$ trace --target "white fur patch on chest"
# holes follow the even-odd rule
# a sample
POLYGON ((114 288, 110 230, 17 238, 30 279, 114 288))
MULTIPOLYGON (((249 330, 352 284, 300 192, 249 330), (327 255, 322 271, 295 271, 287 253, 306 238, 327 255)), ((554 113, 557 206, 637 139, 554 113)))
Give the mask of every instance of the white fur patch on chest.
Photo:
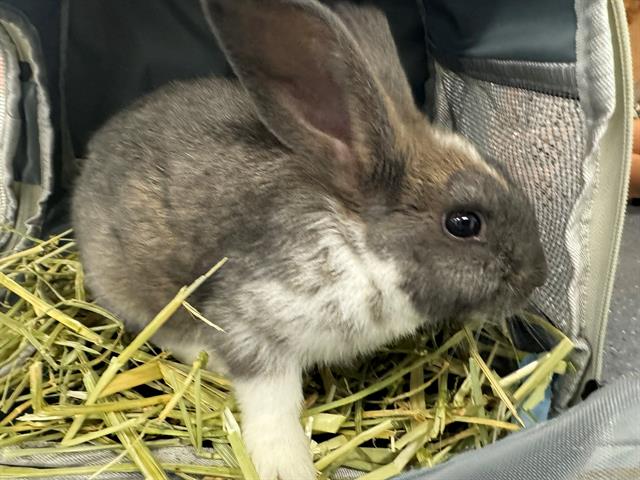
POLYGON ((306 365, 347 361, 362 353, 370 352, 398 338, 412 333, 427 320, 415 310, 408 296, 400 287, 401 278, 398 269, 391 261, 382 260, 366 249, 364 242, 364 232, 355 225, 349 225, 349 241, 332 225, 323 230, 314 249, 316 253, 322 251, 324 260, 323 265, 316 261, 306 268, 305 257, 309 259, 309 253, 299 255, 304 274, 301 282, 323 285, 315 292, 302 294, 277 281, 262 282, 257 290, 268 293, 268 309, 277 323, 282 323, 287 332, 286 336, 297 351, 297 357, 306 365))

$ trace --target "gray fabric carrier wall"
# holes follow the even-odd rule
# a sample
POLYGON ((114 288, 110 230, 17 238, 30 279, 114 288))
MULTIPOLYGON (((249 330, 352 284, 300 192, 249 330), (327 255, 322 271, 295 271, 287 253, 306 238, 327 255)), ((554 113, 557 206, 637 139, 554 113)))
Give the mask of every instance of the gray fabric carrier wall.
MULTIPOLYGON (((386 11, 417 101, 424 104, 426 115, 471 139, 484 154, 503 164, 529 195, 536 208, 551 272, 549 282, 534 295, 534 307, 573 339, 578 347, 572 361, 576 371, 555 384, 554 403, 557 418, 512 436, 478 452, 468 452, 437 468, 408 474, 405 480, 566 479, 640 479, 640 429, 628 427, 640 424, 640 378, 629 377, 605 388, 574 408, 586 380, 600 380, 604 334, 624 211, 630 154, 631 87, 629 50, 622 0, 510 0, 488 1, 438 0, 410 1, 370 0, 386 11)), ((206 74, 227 75, 231 72, 207 29, 195 0, 111 0, 67 0, 56 3, 60 38, 46 29, 52 13, 37 15, 44 8, 38 0, 0 1, 0 213, 3 222, 31 235, 59 230, 67 224, 66 206, 75 163, 92 131, 118 108, 167 81, 206 74), (46 78, 41 48, 49 50, 55 42, 61 75, 46 78), (119 52, 130 45, 126 56, 119 52)), ((9 459, 0 454, 0 463, 46 467, 85 464, 103 464, 111 460, 104 454, 59 457, 25 456, 9 459)), ((204 462, 185 448, 158 449, 154 453, 165 462, 204 462)), ((16 247, 19 236, 1 229, 0 243, 7 249, 16 247)), ((335 478, 358 478, 356 471, 340 470, 335 478)), ((133 474, 108 474, 100 478, 141 478, 133 474)))
POLYGON ((38 235, 43 221, 44 205, 52 188, 53 133, 50 121, 49 98, 37 31, 20 12, 6 5, 0 4, 0 174, 0 212, 5 226, 14 226, 20 235, 13 235, 6 229, 0 229, 0 241, 5 248, 23 245, 22 235, 38 235))

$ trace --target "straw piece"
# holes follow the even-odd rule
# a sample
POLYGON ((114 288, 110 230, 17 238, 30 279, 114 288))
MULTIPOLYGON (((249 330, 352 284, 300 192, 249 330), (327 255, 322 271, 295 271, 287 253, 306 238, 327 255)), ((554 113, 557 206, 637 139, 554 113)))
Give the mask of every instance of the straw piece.
POLYGON ((42 414, 63 417, 72 417, 78 415, 90 415, 111 412, 140 410, 160 404, 167 404, 172 397, 170 394, 162 394, 145 398, 126 400, 120 399, 117 401, 107 402, 91 405, 64 406, 48 405, 39 410, 42 414))
POLYGON ((160 413, 158 416, 157 421, 163 421, 176 406, 190 386, 197 373, 207 362, 208 357, 206 352, 201 352, 193 363, 192 369, 185 380, 182 384, 179 390, 175 391, 175 392, 171 399, 160 413))
POLYGON ((538 367, 520 387, 514 392, 513 397, 517 404, 520 402, 539 384, 544 380, 544 378, 551 374, 556 366, 567 357, 573 348, 573 343, 566 337, 561 339, 559 343, 554 347, 550 353, 546 354, 540 362, 538 367))
POLYGON ((17 333, 21 335, 38 351, 45 361, 55 368, 57 368, 58 364, 44 347, 41 342, 37 340, 33 332, 24 327, 4 313, 0 312, 0 323, 17 333))
POLYGON ((504 377, 499 380, 499 383, 502 388, 508 388, 514 385, 530 376, 533 371, 535 371, 539 364, 539 360, 534 360, 515 371, 504 377))
POLYGON ((502 429, 510 431, 519 431, 521 427, 512 423, 481 417, 476 417, 453 415, 449 417, 451 422, 459 422, 478 425, 483 425, 493 427, 498 429, 502 429))
POLYGON ((412 429, 397 441, 395 443, 395 448, 401 450, 410 443, 423 436, 429 435, 427 438, 432 438, 437 436, 437 431, 435 421, 427 421, 412 429))
POLYGON ((248 453, 240 432, 240 428, 235 418, 229 409, 225 408, 223 413, 224 427, 227 433, 230 444, 242 472, 245 480, 260 480, 258 474, 248 453))
POLYGON ((31 366, 29 370, 30 386, 33 410, 37 413, 41 411, 43 403, 42 382, 42 366, 41 362, 34 362, 31 366))
POLYGON ((33 265, 38 265, 43 263, 47 260, 51 259, 53 257, 58 256, 76 247, 76 242, 69 241, 63 245, 38 258, 38 259, 33 262, 33 265))
POLYGON ((353 452, 353 457, 359 457, 373 464, 383 465, 391 462, 397 454, 397 450, 393 452, 390 448, 374 447, 358 447, 353 452))
MULTIPOLYGON (((411 397, 425 390, 438 380, 440 376, 446 372, 449 368, 449 363, 445 362, 436 375, 432 376, 429 380, 417 386, 415 386, 407 392, 385 400, 385 403, 390 404, 406 398, 411 397)), ((417 368, 423 368, 421 366, 417 368)))
POLYGON ((227 333, 223 329, 206 318, 194 307, 189 303, 185 300, 182 304, 185 309, 193 316, 209 326, 222 333, 227 333))
POLYGON ((311 428, 314 433, 330 433, 334 434, 338 432, 346 420, 346 416, 342 415, 322 413, 314 415, 306 418, 312 419, 311 428))
POLYGON ((89 433, 81 436, 77 436, 69 440, 65 440, 64 445, 69 447, 88 442, 92 440, 125 430, 132 430, 132 428, 143 424, 147 421, 149 417, 158 412, 156 408, 155 410, 150 410, 139 416, 124 421, 98 431, 89 433))
POLYGON ((326 455, 330 452, 346 444, 349 440, 343 435, 339 435, 316 445, 312 446, 312 452, 315 457, 322 457, 326 455))
POLYGON ((97 344, 102 344, 103 339, 76 320, 52 306, 48 304, 2 273, 0 273, 0 284, 17 295, 29 302, 37 312, 41 312, 60 322, 68 328, 90 341, 97 344))
POLYGON ((148 384, 156 380, 164 378, 158 361, 152 361, 126 371, 115 376, 104 389, 98 398, 106 397, 116 393, 131 389, 138 386, 148 384))
MULTIPOLYGON (((26 410, 32 407, 32 403, 30 399, 21 404, 17 405, 7 416, 0 421, 0 426, 6 425, 10 423, 17 417, 26 410)), ((28 377, 25 377, 25 383, 29 382, 28 381, 28 377)))
POLYGON ((468 327, 465 326, 463 330, 467 338, 470 348, 470 353, 481 369, 489 382, 494 392, 502 401, 517 421, 524 427, 524 423, 510 399, 508 395, 500 385, 498 380, 494 374, 489 368, 481 357, 478 351, 477 346, 468 327))
POLYGON ((521 406, 526 411, 530 412, 531 411, 544 400, 546 392, 551 383, 554 374, 548 374, 546 378, 538 385, 534 389, 521 406))
POLYGON ((5 256, 0 264, 0 270, 3 270, 13 263, 20 259, 38 255, 44 251, 48 246, 57 244, 62 239, 71 234, 71 230, 68 230, 60 234, 52 237, 45 241, 41 241, 36 245, 30 248, 10 254, 10 255, 5 256))
POLYGON ((426 438, 426 436, 421 439, 413 442, 406 446, 401 452, 393 461, 393 462, 378 469, 364 476, 360 477, 360 480, 386 480, 401 473, 410 461, 416 454, 418 450, 423 444, 426 438))
POLYGON ((355 436, 345 444, 329 453, 314 463, 317 470, 322 470, 335 463, 343 456, 347 454, 352 448, 376 437, 383 432, 392 428, 394 423, 390 420, 388 420, 378 425, 355 436))

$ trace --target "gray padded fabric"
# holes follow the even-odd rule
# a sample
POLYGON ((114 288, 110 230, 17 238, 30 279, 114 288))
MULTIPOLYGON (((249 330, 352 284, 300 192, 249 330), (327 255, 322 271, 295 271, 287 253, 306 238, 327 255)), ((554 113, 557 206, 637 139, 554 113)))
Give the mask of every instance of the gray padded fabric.
MULTIPOLYGON (((19 194, 19 198, 14 200, 15 210, 4 211, 3 221, 13 225, 28 235, 37 236, 40 231, 45 205, 53 185, 52 159, 54 140, 54 134, 50 118, 51 112, 42 52, 38 33, 21 11, 0 2, 0 22, 4 33, 1 38, 2 48, 9 49, 13 46, 15 52, 12 60, 7 63, 5 74, 5 90, 1 94, 11 101, 6 106, 13 104, 12 109, 2 113, 10 117, 13 122, 18 121, 18 125, 2 124, 2 133, 5 150, 15 143, 12 151, 2 150, 3 161, 12 163, 12 167, 2 171, 2 181, 14 190, 13 182, 21 182, 24 186, 19 194), (22 149, 22 157, 16 157, 17 150, 22 149)), ((17 241, 19 246, 26 245, 22 237, 14 236, 10 241, 17 241)), ((1 242, 8 239, 0 237, 1 242)))
MULTIPOLYGON (((18 144, 21 126, 20 115, 20 99, 21 93, 18 61, 16 48, 5 28, 0 25, 0 159, 0 217, 1 221, 10 225, 14 223, 16 208, 16 200, 12 188, 14 174, 13 169, 13 160, 18 144)), ((1 232, 0 237, 0 244, 5 244, 10 236, 8 232, 1 232)))
POLYGON ((445 464, 430 470, 411 472, 396 480, 637 480, 640 476, 640 393, 640 375, 623 378, 595 393, 584 402, 561 416, 531 429, 514 434, 501 441, 480 450, 458 455, 445 464))
MULTIPOLYGON (((47 454, 11 457, 12 448, 0 449, 0 464, 33 468, 45 468, 78 467, 96 465, 101 466, 111 463, 117 458, 117 454, 110 450, 59 454, 47 454)), ((220 461, 207 460, 194 454, 193 449, 185 447, 164 447, 151 450, 155 457, 162 463, 187 464, 204 466, 209 465, 215 466, 220 465, 220 461)), ((99 480, 141 480, 145 477, 139 473, 128 473, 106 472, 95 478, 99 480)), ((76 480, 87 479, 90 475, 50 475, 45 478, 52 480, 76 480)), ((130 463, 129 457, 125 457, 114 463, 130 463)), ((179 476, 169 473, 168 475, 171 480, 179 480, 179 476)), ((29 444, 29 447, 50 446, 46 444, 37 444, 29 444)), ((214 450, 206 448, 202 452, 211 455, 214 450)), ((17 477, 13 480, 21 480, 29 477, 17 477)), ((0 466, 0 474, 3 470, 0 466)))

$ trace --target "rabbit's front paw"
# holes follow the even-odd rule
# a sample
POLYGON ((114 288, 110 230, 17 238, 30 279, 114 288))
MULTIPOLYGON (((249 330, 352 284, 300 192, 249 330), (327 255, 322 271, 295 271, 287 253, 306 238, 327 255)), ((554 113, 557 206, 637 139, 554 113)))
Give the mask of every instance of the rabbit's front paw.
POLYGON ((255 466, 261 480, 315 480, 316 472, 311 457, 308 439, 304 435, 300 426, 293 425, 288 428, 281 424, 274 423, 271 428, 276 430, 258 432, 258 438, 252 439, 253 434, 245 428, 245 440, 255 466))
POLYGON ((312 460, 309 439, 305 436, 300 420, 300 413, 302 402, 301 372, 297 367, 274 375, 265 374, 255 377, 235 380, 234 385, 237 398, 241 409, 243 437, 261 480, 312 480, 316 478, 316 472, 312 460))

